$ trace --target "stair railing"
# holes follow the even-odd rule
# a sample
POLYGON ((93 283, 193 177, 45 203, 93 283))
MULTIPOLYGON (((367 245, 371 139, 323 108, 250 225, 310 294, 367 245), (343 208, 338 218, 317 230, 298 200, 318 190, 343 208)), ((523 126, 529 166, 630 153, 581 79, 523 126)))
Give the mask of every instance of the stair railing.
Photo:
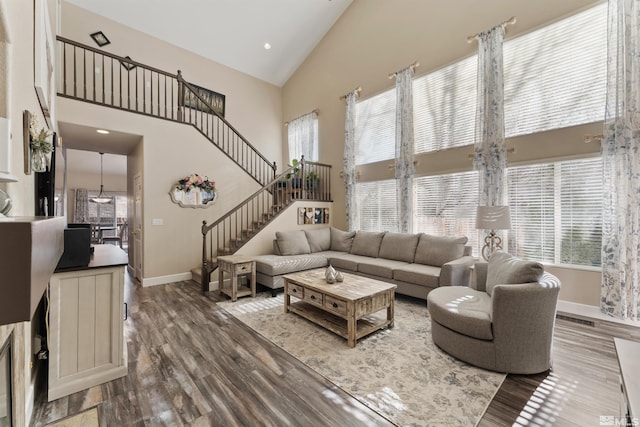
POLYGON ((128 57, 122 57, 58 36, 59 71, 58 76, 58 96, 64 97, 163 119, 192 125, 213 144, 221 150, 262 186, 274 179, 276 172, 276 165, 268 160, 245 138, 205 99, 184 79, 180 71, 176 74, 169 73, 133 60, 128 57), (198 100, 202 104, 195 108, 185 105, 185 96, 198 100))
POLYGON ((201 284, 203 291, 208 291, 211 272, 217 267, 216 256, 234 253, 271 220, 281 213, 285 207, 298 200, 331 201, 330 190, 330 178, 331 166, 326 164, 311 162, 307 162, 302 159, 296 166, 292 166, 232 209, 228 213, 211 224, 203 221, 201 229, 203 238, 202 249, 201 284))

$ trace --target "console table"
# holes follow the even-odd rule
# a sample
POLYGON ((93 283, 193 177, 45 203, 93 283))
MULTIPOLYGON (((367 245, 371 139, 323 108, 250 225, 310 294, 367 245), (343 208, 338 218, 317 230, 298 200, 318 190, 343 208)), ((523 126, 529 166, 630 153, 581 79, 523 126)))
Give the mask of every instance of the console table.
MULTIPOLYGON (((622 398, 621 405, 621 416, 625 417, 629 420, 638 420, 640 417, 640 377, 638 374, 640 371, 640 343, 618 338, 614 338, 615 347, 620 369, 622 398)), ((631 426, 637 424, 627 424, 631 426)))
POLYGON ((49 348, 49 367, 48 400, 50 401, 127 375, 127 351, 124 333, 124 269, 128 262, 127 254, 115 245, 94 245, 94 251, 89 265, 56 271, 50 281, 49 304, 50 309, 49 348))

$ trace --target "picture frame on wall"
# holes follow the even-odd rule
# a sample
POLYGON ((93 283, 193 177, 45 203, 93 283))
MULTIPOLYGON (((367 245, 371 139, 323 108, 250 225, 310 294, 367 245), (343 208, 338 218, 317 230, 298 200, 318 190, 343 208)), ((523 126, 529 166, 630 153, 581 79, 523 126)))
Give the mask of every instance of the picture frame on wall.
POLYGON ((49 15, 47 7, 47 0, 35 0, 35 7, 34 52, 34 85, 41 108, 46 121, 50 129, 55 130, 55 116, 54 112, 55 94, 54 72, 55 66, 55 48, 53 34, 51 30, 49 15))
POLYGON ((224 95, 196 85, 189 83, 189 86, 209 104, 213 109, 213 111, 206 105, 192 92, 186 88, 183 92, 183 105, 187 108, 192 108, 212 115, 214 111, 220 116, 224 118, 225 114, 225 104, 226 100, 224 95))

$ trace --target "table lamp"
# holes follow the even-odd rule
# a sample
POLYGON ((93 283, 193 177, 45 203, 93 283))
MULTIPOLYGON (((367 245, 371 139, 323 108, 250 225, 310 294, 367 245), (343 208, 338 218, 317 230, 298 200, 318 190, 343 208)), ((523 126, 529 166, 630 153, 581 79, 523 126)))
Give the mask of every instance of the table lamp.
POLYGON ((490 230, 490 233, 484 238, 485 243, 481 251, 483 258, 487 261, 492 253, 502 248, 502 240, 495 232, 495 230, 507 230, 511 228, 511 224, 509 206, 477 206, 476 229, 490 230))

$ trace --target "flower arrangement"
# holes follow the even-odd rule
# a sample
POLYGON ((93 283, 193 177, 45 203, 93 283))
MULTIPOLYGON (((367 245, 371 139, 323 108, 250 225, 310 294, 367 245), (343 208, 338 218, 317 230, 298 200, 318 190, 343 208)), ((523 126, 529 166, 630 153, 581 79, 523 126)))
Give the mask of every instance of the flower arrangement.
POLYGON ((193 174, 177 181, 176 190, 180 190, 188 193, 191 189, 196 188, 207 191, 215 191, 215 181, 210 181, 208 177, 203 177, 197 174, 193 174))
POLYGON ((47 130, 43 127, 38 129, 39 124, 36 115, 30 112, 29 126, 30 140, 30 147, 33 151, 41 153, 46 155, 51 153, 53 150, 53 144, 51 140, 52 132, 47 130))

